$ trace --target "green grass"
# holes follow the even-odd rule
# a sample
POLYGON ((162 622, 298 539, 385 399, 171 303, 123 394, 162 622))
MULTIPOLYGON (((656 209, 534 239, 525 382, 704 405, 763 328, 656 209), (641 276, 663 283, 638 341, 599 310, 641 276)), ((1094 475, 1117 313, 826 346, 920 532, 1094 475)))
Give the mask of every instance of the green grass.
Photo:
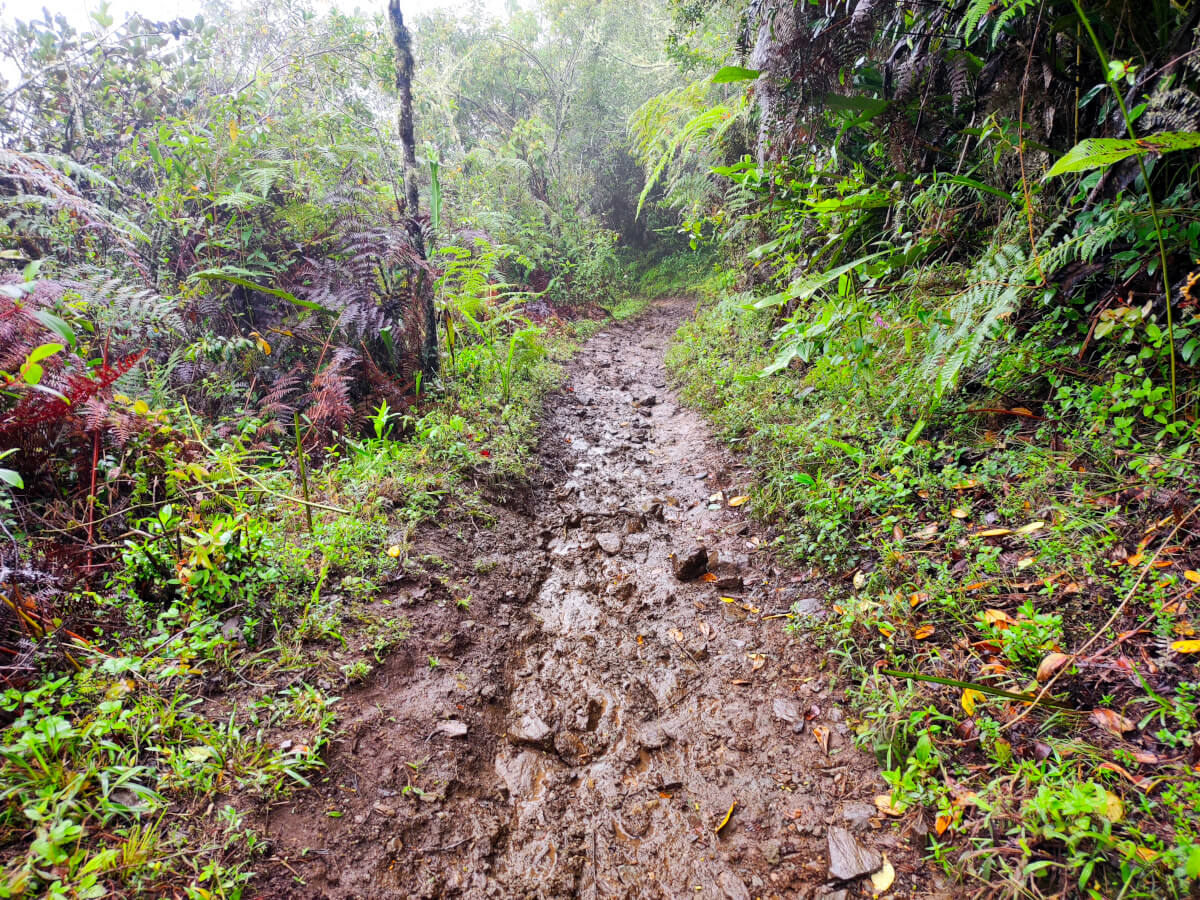
MULTIPOLYGON (((1196 743, 1200 683, 1193 658, 1170 650, 1170 642, 1190 634, 1188 559, 1171 533, 1171 509, 1154 506, 1154 492, 1188 488, 1187 452, 1155 435, 1152 409, 1115 434, 1103 425, 1120 380, 1063 392, 1035 418, 976 411, 1016 405, 1003 399, 949 398, 939 407, 922 409, 896 400, 918 392, 917 356, 896 330, 875 334, 877 352, 867 359, 829 353, 765 379, 757 375, 771 360, 775 323, 766 312, 746 312, 738 297, 711 303, 678 333, 667 360, 686 401, 698 407, 757 473, 752 510, 777 530, 776 551, 804 567, 814 566, 832 585, 828 615, 789 623, 796 636, 839 659, 860 717, 859 742, 876 753, 899 808, 917 808, 934 829, 925 849, 955 877, 995 885, 1010 896, 1187 897, 1200 873, 1200 847, 1194 815, 1200 780, 1181 755, 1196 743), (1049 654, 1086 648, 1082 658, 1065 666, 1049 696, 1082 711, 1069 715, 944 685, 882 676, 880 667, 938 676, 1019 693, 1039 690, 1038 669, 1049 654), (1124 735, 1109 733, 1088 718, 1093 709, 1107 710, 1133 723, 1124 735), (1145 452, 1156 441, 1157 463, 1147 467, 1145 452), (1105 621, 1124 599, 1124 613, 1110 626, 1105 621)), ((992 364, 990 385, 1012 396, 1027 391, 1026 365, 1058 351, 1036 330, 1008 347, 992 364)))
MULTIPOLYGON (((589 329, 578 326, 552 333, 537 330, 516 355, 463 345, 437 393, 406 414, 378 416, 379 430, 330 447, 323 465, 310 472, 312 530, 297 498, 303 491, 286 452, 264 451, 236 433, 222 441, 203 436, 209 457, 176 467, 175 496, 134 526, 104 589, 73 598, 73 607, 94 610, 95 630, 73 637, 38 634, 47 663, 39 680, 7 690, 0 701, 8 723, 0 733, 0 896, 97 897, 112 893, 237 898, 264 846, 231 802, 276 800, 305 785, 323 766, 322 753, 337 727, 337 698, 311 685, 362 683, 414 627, 375 587, 399 568, 416 568, 442 579, 462 610, 470 608, 470 592, 453 581, 440 560, 409 557, 409 538, 419 523, 436 515, 470 515, 486 527, 490 518, 478 487, 510 485, 524 478, 531 462, 544 397, 561 382, 563 364, 589 329), (286 670, 297 685, 281 691, 268 687, 286 670), (224 684, 221 702, 206 699, 206 685, 224 684), (211 817, 194 814, 214 804, 211 817)), ((647 303, 629 298, 613 314, 635 316, 647 303)), ((182 438, 197 425, 181 410, 182 438)))

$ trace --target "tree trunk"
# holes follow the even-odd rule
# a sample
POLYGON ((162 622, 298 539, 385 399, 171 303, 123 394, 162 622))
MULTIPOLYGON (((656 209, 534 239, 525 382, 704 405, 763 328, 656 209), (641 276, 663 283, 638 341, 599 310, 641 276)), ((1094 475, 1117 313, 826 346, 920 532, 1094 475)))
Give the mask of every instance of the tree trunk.
MULTIPOLYGON (((424 242, 417 219, 419 201, 412 101, 412 81, 414 70, 411 35, 404 23, 399 0, 389 0, 388 15, 395 54, 396 79, 395 84, 400 100, 400 107, 398 124, 403 153, 406 213, 410 221, 410 229, 420 255, 425 258, 424 242)), ((436 375, 438 368, 438 343, 436 331, 436 315, 432 290, 425 282, 424 273, 419 273, 416 279, 417 292, 424 302, 425 331, 421 356, 421 369, 426 376, 436 375)))

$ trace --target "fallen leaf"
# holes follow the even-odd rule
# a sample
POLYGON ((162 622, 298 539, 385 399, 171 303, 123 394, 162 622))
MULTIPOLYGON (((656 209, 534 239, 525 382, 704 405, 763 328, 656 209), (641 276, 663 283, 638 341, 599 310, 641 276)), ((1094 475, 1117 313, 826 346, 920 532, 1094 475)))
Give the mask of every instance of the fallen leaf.
POLYGON ((1182 653, 1200 653, 1200 640, 1181 640, 1172 642, 1170 647, 1177 652, 1182 653))
POLYGON ((737 801, 733 801, 727 812, 716 827, 714 833, 718 833, 728 824, 737 805, 737 801))
POLYGON ((917 605, 930 599, 930 594, 923 592, 915 592, 910 595, 909 600, 910 606, 915 608, 917 605))
POLYGON ((1012 530, 1007 528, 991 528, 976 533, 974 536, 979 537, 995 537, 1008 535, 1012 533, 1012 530))
POLYGON ((750 685, 752 682, 746 679, 735 679, 730 682, 733 685, 741 686, 750 685))
POLYGON ((747 655, 752 664, 752 670, 757 671, 763 668, 766 663, 766 658, 764 654, 758 653, 752 653, 747 655))
POLYGON ((996 609, 985 609, 982 618, 987 625, 1002 629, 1010 626, 1015 623, 1011 616, 1005 611, 996 609))
POLYGON ((970 515, 967 511, 961 508, 955 508, 951 510, 950 515, 955 518, 960 519, 965 519, 970 515))
POLYGON ((945 833, 953 822, 951 816, 944 814, 937 816, 935 823, 935 833, 939 836, 945 833))
POLYGON ((746 503, 750 498, 744 494, 739 496, 733 497, 728 500, 728 505, 731 507, 738 507, 746 503))
POLYGON ((393 544, 387 550, 387 555, 392 558, 397 558, 401 555, 402 549, 399 544, 393 544))
POLYGON ((1095 724, 1119 737, 1125 733, 1134 729, 1135 725, 1131 720, 1111 710, 1098 708, 1092 711, 1089 718, 1095 724))
POLYGON ((987 586, 990 582, 986 581, 979 581, 967 585, 962 589, 965 591, 975 591, 987 586))
POLYGON ((828 753, 828 746, 830 730, 827 726, 815 725, 812 729, 813 735, 823 752, 828 753))
POLYGON ((1185 570, 1184 575, 1185 579, 1194 583, 1200 583, 1200 572, 1193 570, 1185 570))
POLYGON ((854 574, 853 579, 853 585, 855 590, 861 590, 867 585, 867 575, 860 571, 854 574))
POLYGON ((697 623, 697 628, 705 638, 709 638, 713 633, 712 626, 702 620, 697 623))
POLYGON ((1144 862, 1152 862, 1158 855, 1155 851, 1150 848, 1142 846, 1135 847, 1135 852, 1144 862))
POLYGON ((1105 816, 1111 823, 1119 823, 1124 817, 1124 804, 1120 797, 1111 791, 1105 791, 1106 797, 1105 816))
POLYGON ((676 642, 681 643, 683 642, 684 636, 682 631, 676 628, 672 628, 668 630, 669 636, 673 638, 676 642))
POLYGON ((886 853, 882 855, 883 862, 881 868, 871 876, 872 887, 876 897, 889 889, 895 880, 895 869, 887 859, 886 853))
POLYGON ((962 707, 968 715, 974 715, 976 704, 985 699, 985 695, 980 691, 973 689, 965 689, 962 694, 960 701, 962 707))
POLYGON ((1020 535, 1026 535, 1037 531, 1045 527, 1046 523, 1043 521, 1034 521, 1036 522, 1031 522, 1017 529, 1016 533, 1020 535))
POLYGON ((700 579, 703 582, 710 583, 718 581, 718 576, 713 573, 709 572, 705 572, 700 579))
POLYGON ((1018 570, 1022 570, 1034 564, 1036 558, 1032 557, 1025 557, 1018 560, 1017 566, 1018 570))
POLYGON ((997 662, 989 662, 980 667, 980 674, 998 675, 1007 673, 1009 669, 1007 665, 997 662))
POLYGON ((1043 682, 1048 680, 1065 665, 1073 659, 1070 655, 1058 652, 1051 652, 1040 662, 1036 675, 1038 682, 1043 682))
POLYGON ((913 534, 914 537, 926 540, 933 538, 938 533, 938 525, 932 522, 913 534))
POLYGON ((952 490, 966 490, 978 486, 979 482, 974 479, 968 479, 968 480, 952 486, 952 490))
POLYGON ((930 624, 925 624, 918 627, 913 634, 914 639, 919 640, 923 640, 933 635, 936 629, 934 625, 930 624))
POLYGON ((892 796, 888 794, 875 795, 874 802, 875 806, 882 814, 892 817, 898 817, 903 816, 905 812, 905 808, 896 806, 892 801, 892 796))
POLYGON ((725 603, 732 604, 737 602, 736 598, 722 596, 720 598, 721 602, 725 603))

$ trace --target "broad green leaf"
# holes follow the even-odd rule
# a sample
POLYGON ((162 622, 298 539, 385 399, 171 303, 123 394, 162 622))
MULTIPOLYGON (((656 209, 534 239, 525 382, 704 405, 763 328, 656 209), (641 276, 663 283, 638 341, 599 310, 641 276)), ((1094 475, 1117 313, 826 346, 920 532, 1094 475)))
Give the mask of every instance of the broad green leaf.
POLYGON ((73 329, 62 319, 44 310, 35 310, 32 315, 45 327, 62 337, 68 346, 74 349, 76 345, 76 339, 73 329))
POLYGON ((0 480, 10 485, 19 489, 24 489, 23 479, 19 473, 13 470, 5 468, 0 468, 0 480))
POLYGON ((31 351, 26 362, 34 363, 38 363, 49 357, 54 355, 60 352, 64 349, 64 345, 56 343, 43 344, 31 351))
POLYGON ((760 71, 737 66, 725 66, 712 76, 712 84, 731 83, 756 79, 761 75, 760 71))
POLYGON ((1200 147, 1200 132, 1163 132, 1136 139, 1096 138, 1082 141, 1061 157, 1047 173, 1048 178, 1070 173, 1085 171, 1113 164, 1131 156, 1153 153, 1159 154, 1200 147))

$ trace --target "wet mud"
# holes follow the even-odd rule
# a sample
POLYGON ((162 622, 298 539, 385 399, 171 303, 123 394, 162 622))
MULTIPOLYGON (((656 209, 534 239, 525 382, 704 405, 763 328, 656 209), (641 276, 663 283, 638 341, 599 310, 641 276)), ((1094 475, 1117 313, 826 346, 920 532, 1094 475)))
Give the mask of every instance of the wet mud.
POLYGON ((908 825, 881 817, 872 799, 886 790, 873 758, 856 749, 829 663, 781 627, 793 602, 819 614, 821 587, 777 565, 767 550, 768 538, 739 508, 750 479, 722 450, 698 415, 680 405, 668 386, 662 354, 691 304, 672 300, 594 337, 571 363, 566 387, 549 400, 532 490, 493 508, 494 527, 452 522, 422 533, 420 553, 436 554, 471 592, 470 610, 456 608, 445 578, 417 576, 394 587, 393 608, 414 622, 413 635, 365 686, 342 699, 342 733, 331 749, 326 781, 270 809, 258 822, 275 854, 254 886, 260 896, 331 898, 436 897, 492 898, 801 898, 873 896, 870 874, 890 863, 896 875, 885 896, 927 896, 937 893, 915 850, 922 838, 908 825))

